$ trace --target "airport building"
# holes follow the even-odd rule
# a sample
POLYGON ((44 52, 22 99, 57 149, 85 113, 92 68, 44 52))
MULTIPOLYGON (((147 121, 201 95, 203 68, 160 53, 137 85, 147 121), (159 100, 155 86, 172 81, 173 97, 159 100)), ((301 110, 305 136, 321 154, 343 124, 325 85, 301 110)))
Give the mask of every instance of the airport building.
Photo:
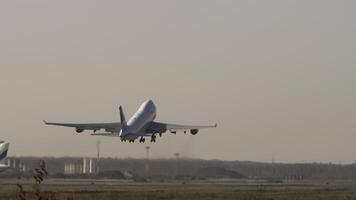
POLYGON ((89 175, 94 173, 94 163, 93 158, 84 158, 81 160, 77 160, 66 162, 64 164, 64 172, 62 172, 66 175, 85 175, 83 174, 89 175))

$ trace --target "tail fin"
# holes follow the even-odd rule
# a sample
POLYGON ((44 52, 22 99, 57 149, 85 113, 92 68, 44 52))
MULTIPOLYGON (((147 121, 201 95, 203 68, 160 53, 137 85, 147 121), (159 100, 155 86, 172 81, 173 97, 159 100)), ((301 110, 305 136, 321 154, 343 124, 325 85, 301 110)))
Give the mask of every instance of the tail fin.
POLYGON ((8 152, 9 144, 10 143, 3 143, 1 144, 0 145, 0 160, 4 159, 5 158, 6 158, 8 152))
POLYGON ((123 111, 122 106, 119 106, 120 117, 121 125, 122 126, 126 126, 127 123, 126 122, 125 116, 123 111))

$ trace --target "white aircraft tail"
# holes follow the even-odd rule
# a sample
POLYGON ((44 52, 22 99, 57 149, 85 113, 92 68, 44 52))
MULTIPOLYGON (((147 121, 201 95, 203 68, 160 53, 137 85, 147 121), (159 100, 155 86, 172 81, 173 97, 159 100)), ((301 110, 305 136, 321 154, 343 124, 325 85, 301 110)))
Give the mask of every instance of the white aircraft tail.
POLYGON ((1 160, 7 157, 7 155, 9 147, 9 143, 0 143, 0 160, 1 160))

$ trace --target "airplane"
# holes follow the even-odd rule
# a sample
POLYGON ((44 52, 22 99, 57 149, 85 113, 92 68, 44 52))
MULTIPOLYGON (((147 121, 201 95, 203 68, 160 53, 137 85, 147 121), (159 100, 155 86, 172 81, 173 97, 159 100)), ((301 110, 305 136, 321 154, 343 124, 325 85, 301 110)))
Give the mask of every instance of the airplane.
MULTIPOLYGON (((6 158, 7 156, 8 151, 9 147, 9 143, 5 143, 4 141, 0 141, 0 161, 6 158)), ((0 172, 5 171, 5 170, 10 168, 9 166, 2 164, 0 164, 0 172)))
POLYGON ((157 112, 156 107, 152 100, 147 100, 141 105, 136 113, 127 121, 126 120, 122 106, 119 106, 120 122, 108 123, 91 123, 85 124, 63 123, 56 123, 44 121, 45 125, 49 125, 69 127, 75 128, 77 133, 81 133, 85 130, 89 130, 93 131, 92 136, 103 136, 120 137, 122 143, 128 141, 133 144, 138 137, 140 143, 146 142, 145 137, 150 137, 152 143, 156 142, 157 134, 161 137, 163 133, 169 132, 175 134, 179 131, 185 132, 186 134, 189 130, 192 135, 196 135, 199 131, 199 129, 208 128, 216 128, 218 124, 204 126, 184 125, 172 124, 157 122, 154 121, 156 117, 157 112), (100 130, 104 130, 104 133, 96 133, 100 130))

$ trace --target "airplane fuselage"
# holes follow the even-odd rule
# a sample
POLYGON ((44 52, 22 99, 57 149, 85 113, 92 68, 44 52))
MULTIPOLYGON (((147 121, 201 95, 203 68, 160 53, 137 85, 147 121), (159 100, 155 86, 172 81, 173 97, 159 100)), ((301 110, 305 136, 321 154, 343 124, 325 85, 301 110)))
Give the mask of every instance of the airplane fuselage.
POLYGON ((125 127, 123 127, 120 133, 120 137, 123 139, 128 140, 133 140, 146 133, 146 131, 151 122, 156 118, 156 107, 152 101, 148 100, 142 104, 136 113, 130 118, 125 127))
MULTIPOLYGON (((5 143, 1 141, 0 144, 0 161, 6 158, 8 151, 9 147, 9 143, 5 143)), ((1 172, 10 168, 9 166, 2 164, 0 164, 0 172, 1 172)))
POLYGON ((7 143, 1 142, 0 145, 0 160, 4 160, 2 159, 6 158, 8 151, 9 147, 9 143, 7 143))

